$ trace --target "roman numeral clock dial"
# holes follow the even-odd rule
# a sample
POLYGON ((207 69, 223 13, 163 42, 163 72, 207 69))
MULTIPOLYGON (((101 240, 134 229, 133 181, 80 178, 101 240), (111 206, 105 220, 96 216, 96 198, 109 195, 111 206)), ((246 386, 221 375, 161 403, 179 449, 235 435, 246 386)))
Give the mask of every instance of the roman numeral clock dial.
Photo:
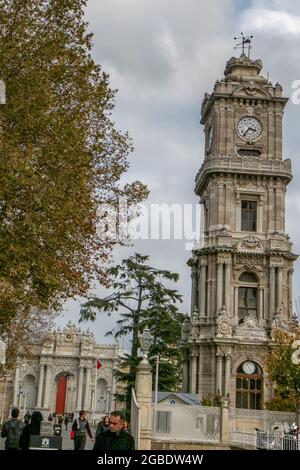
POLYGON ((262 127, 260 123, 256 118, 252 117, 244 117, 238 122, 237 129, 237 134, 243 139, 249 142, 252 142, 256 140, 261 137, 262 131, 262 127))

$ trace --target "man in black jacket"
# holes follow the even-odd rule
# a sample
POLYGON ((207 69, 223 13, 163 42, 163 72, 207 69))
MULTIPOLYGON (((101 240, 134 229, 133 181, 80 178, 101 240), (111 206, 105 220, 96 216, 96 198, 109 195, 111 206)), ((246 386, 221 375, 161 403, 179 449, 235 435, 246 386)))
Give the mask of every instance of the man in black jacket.
POLYGON ((19 409, 13 408, 11 414, 11 420, 7 421, 3 426, 1 433, 1 438, 6 438, 5 445, 5 450, 19 450, 19 442, 22 431, 25 426, 25 424, 21 422, 18 418, 19 414, 19 409))
POLYGON ((113 451, 116 450, 134 450, 135 448, 134 439, 131 435, 124 431, 124 423, 125 419, 121 412, 116 411, 111 413, 109 423, 110 429, 97 435, 93 450, 113 451))

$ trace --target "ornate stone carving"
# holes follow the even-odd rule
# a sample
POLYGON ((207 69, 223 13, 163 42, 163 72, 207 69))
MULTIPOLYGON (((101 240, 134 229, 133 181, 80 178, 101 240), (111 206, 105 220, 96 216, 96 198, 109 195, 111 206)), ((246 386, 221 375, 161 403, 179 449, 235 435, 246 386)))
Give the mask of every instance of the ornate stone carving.
POLYGON ((239 251, 253 251, 253 250, 261 252, 263 251, 263 246, 261 241, 256 237, 252 235, 248 235, 248 236, 244 238, 239 242, 238 247, 237 247, 239 251))
POLYGON ((219 312, 216 323, 217 323, 217 337, 231 337, 232 335, 232 328, 231 321, 228 314, 226 306, 223 306, 219 312))
POLYGON ((219 253, 218 255, 217 264, 231 264, 231 255, 229 254, 219 253))
POLYGON ((232 362, 234 363, 240 360, 242 362, 243 358, 247 358, 249 360, 257 361, 263 364, 266 356, 264 350, 263 351, 264 346, 257 345, 253 346, 243 345, 236 345, 235 344, 232 358, 232 362))
POLYGON ((257 319, 253 317, 248 316, 246 317, 245 317, 242 324, 246 327, 249 328, 257 328, 258 325, 257 320, 257 319))
POLYGON ((199 313, 197 307, 194 307, 194 308, 191 321, 191 336, 194 340, 195 339, 199 336, 199 313))
POLYGON ((267 334, 264 328, 259 326, 258 325, 256 317, 248 316, 243 319, 243 320, 242 324, 236 327, 235 326, 235 331, 234 336, 236 336, 245 338, 259 339, 266 340, 267 338, 267 334))

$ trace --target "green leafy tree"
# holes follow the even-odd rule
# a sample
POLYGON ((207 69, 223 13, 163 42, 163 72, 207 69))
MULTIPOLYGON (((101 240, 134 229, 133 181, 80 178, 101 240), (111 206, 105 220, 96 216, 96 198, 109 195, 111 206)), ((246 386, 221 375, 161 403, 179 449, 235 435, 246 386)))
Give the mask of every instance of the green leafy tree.
POLYGON ((268 378, 274 387, 275 391, 275 397, 268 403, 266 405, 268 409, 290 410, 292 406, 295 411, 300 403, 300 367, 292 362, 291 358, 294 351, 292 344, 296 338, 300 339, 300 329, 298 326, 288 331, 279 329, 274 331, 273 336, 272 334, 273 343, 270 348, 270 351, 267 357, 267 365, 266 369, 268 374, 268 378))
POLYGON ((138 182, 119 187, 120 176, 128 169, 128 154, 133 149, 128 135, 119 131, 111 118, 116 92, 109 87, 109 78, 91 56, 92 34, 86 33, 88 25, 84 20, 85 0, 0 0, 0 76, 6 85, 7 104, 0 107, 0 329, 4 330, 4 324, 22 311, 28 316, 31 309, 59 309, 63 299, 86 294, 95 278, 104 282, 106 274, 102 267, 117 240, 99 234, 99 207, 105 203, 116 207, 119 196, 125 196, 130 207, 148 195, 145 186, 138 182))
MULTIPOLYGON (((127 383, 127 409, 130 405, 130 392, 135 380, 136 368, 140 361, 138 357, 139 341, 139 334, 143 331, 144 327, 148 326, 153 336, 153 341, 149 353, 149 357, 158 354, 165 360, 160 364, 159 383, 159 390, 173 390, 177 388, 180 382, 182 365, 182 351, 178 346, 180 341, 181 325, 185 316, 178 311, 177 303, 181 301, 181 296, 176 290, 166 287, 165 283, 178 282, 178 274, 163 270, 157 269, 146 264, 150 257, 136 254, 123 260, 121 264, 108 269, 107 274, 112 280, 111 286, 114 292, 103 298, 94 297, 81 307, 81 320, 95 320, 97 311, 106 313, 110 316, 112 312, 119 312, 120 317, 112 331, 107 332, 107 335, 113 335, 116 339, 128 334, 132 334, 130 354, 126 355, 121 362, 119 371, 117 375, 119 379, 127 383)), ((155 372, 155 367, 153 367, 153 375, 155 372)))

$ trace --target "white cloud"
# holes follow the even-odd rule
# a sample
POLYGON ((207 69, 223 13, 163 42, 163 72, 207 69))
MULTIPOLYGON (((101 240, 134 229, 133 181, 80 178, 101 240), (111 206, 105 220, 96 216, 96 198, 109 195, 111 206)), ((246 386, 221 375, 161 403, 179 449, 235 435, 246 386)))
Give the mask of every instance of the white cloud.
MULTIPOLYGON (((116 100, 117 105, 112 117, 121 129, 128 130, 134 141, 135 150, 131 157, 131 166, 126 176, 126 180, 140 179, 148 185, 151 192, 148 203, 195 203, 194 179, 203 159, 203 130, 199 123, 201 101, 205 92, 211 92, 216 80, 222 78, 226 62, 232 55, 236 55, 233 38, 241 31, 254 35, 252 57, 263 59, 265 76, 268 71, 273 82, 279 81, 284 86, 286 95, 290 95, 292 82, 300 78, 300 69, 298 45, 294 38, 300 31, 300 3, 289 0, 264 0, 244 1, 241 9, 234 0, 212 0, 208 2, 196 0, 88 0, 87 17, 94 35, 94 57, 110 75, 111 86, 119 89, 116 100)), ((190 293, 190 273, 186 263, 188 256, 183 241, 140 241, 132 248, 118 249, 116 253, 117 261, 137 250, 150 255, 152 265, 180 272, 181 278, 178 287, 184 295, 183 311, 189 311, 190 293)), ((288 189, 287 210, 287 229, 295 245, 295 252, 300 251, 300 238, 295 221, 299 218, 293 206, 295 200, 299 200, 300 162, 298 158, 299 136, 298 126, 300 107, 290 104, 286 107, 284 158, 292 157, 294 179, 288 189)), ((110 320, 95 323, 97 339, 102 340, 110 320)), ((295 298, 300 286, 300 277, 296 266, 295 275, 295 298)))
POLYGON ((289 13, 285 11, 271 10, 265 9, 259 8, 261 9, 253 9, 245 12, 242 27, 243 28, 247 26, 247 30, 255 32, 255 30, 262 31, 265 35, 270 32, 273 32, 277 35, 300 35, 300 16, 289 13))

